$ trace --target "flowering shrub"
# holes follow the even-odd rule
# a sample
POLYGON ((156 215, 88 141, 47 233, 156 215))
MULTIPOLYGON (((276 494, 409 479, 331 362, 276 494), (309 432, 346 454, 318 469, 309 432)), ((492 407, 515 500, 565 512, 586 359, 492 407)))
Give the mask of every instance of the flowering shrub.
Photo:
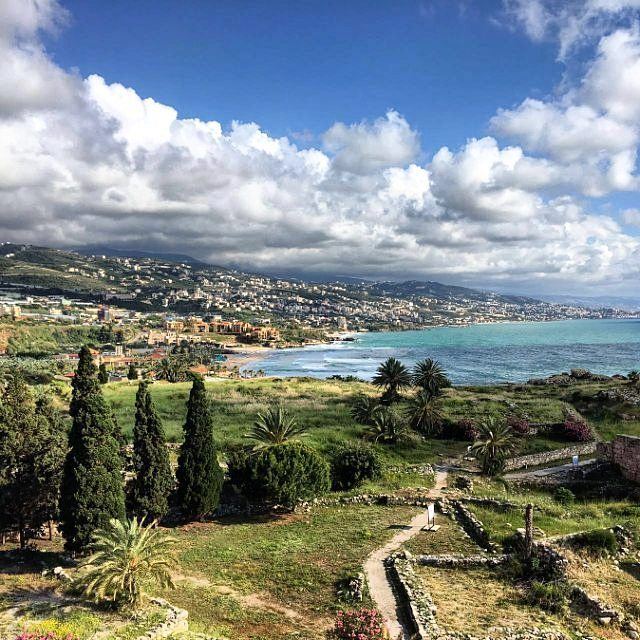
POLYGON ((335 638, 339 640, 386 640, 387 636, 382 615, 377 609, 368 609, 364 608, 351 611, 339 611, 335 622, 334 631, 335 638))
POLYGON ((473 442, 479 437, 479 430, 476 424, 472 419, 464 418, 458 421, 455 426, 455 433, 456 437, 462 440, 473 442))
POLYGON ((15 636, 14 640, 78 640, 76 635, 70 633, 61 635, 52 631, 45 632, 23 632, 16 636, 15 636))
POLYGON ((566 440, 574 442, 588 442, 593 440, 594 436, 591 428, 586 422, 573 418, 567 418, 561 426, 559 436, 566 440))
POLYGON ((523 437, 529 435, 531 431, 531 428, 528 420, 522 418, 515 415, 508 415, 506 422, 513 432, 515 434, 523 437))

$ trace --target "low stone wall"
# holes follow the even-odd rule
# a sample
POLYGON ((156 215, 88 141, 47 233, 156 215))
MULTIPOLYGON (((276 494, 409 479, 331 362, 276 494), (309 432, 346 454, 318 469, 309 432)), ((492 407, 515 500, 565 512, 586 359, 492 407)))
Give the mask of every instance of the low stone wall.
POLYGON ((602 624, 608 624, 612 622, 619 622, 623 619, 623 615, 615 609, 607 605, 597 598, 591 595, 579 585, 573 585, 571 592, 570 597, 573 604, 578 607, 582 614, 598 621, 602 624))
POLYGON ((153 640, 161 638, 165 638, 174 634, 188 631, 188 611, 174 606, 167 601, 161 598, 154 598, 150 601, 154 604, 167 610, 165 621, 158 624, 147 631, 144 635, 138 636, 137 640, 153 640))
POLYGON ((489 551, 494 552, 499 550, 499 546, 492 542, 488 533, 485 529, 483 523, 459 500, 452 500, 451 504, 453 508, 454 515, 465 531, 477 544, 489 551))
POLYGON ((508 554, 466 556, 454 555, 419 555, 414 557, 414 562, 422 566, 426 566, 446 568, 465 568, 494 567, 506 563, 509 557, 508 554))
POLYGON ((590 442, 588 443, 582 443, 562 448, 536 454, 526 455, 508 459, 505 468, 506 471, 511 471, 531 466, 532 467, 538 466, 564 459, 570 458, 574 455, 588 455, 596 452, 596 442, 590 442))
POLYGON ((415 640, 425 640, 436 637, 441 633, 436 620, 436 607, 429 593, 424 587, 423 583, 415 573, 410 555, 405 552, 399 552, 388 557, 385 562, 389 576, 401 603, 410 626, 411 637, 415 640))

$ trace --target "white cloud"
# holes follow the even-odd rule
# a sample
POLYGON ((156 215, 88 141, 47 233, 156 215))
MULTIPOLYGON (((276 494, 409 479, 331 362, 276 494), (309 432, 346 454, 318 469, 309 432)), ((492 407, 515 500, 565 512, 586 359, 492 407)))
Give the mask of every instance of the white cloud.
POLYGON ((631 208, 623 211, 622 214, 622 218, 624 223, 630 225, 640 227, 640 210, 631 208))
POLYGON ((497 114, 493 130, 519 143, 503 147, 494 136, 471 140, 459 150, 441 149, 429 160, 422 159, 418 132, 395 110, 370 123, 336 123, 322 136, 323 148, 300 149, 289 137, 275 138, 255 123, 233 122, 228 129, 215 120, 182 119, 175 109, 94 74, 83 80, 57 67, 38 43, 37 32, 59 23, 57 3, 33 0, 29 7, 42 8, 43 14, 17 15, 14 4, 0 4, 1 33, 12 33, 0 40, 9 56, 0 60, 0 87, 13 86, 13 92, 0 91, 0 235, 3 239, 68 246, 99 242, 190 253, 216 263, 237 264, 253 269, 297 269, 387 277, 423 276, 494 283, 548 281, 550 286, 564 284, 637 286, 640 240, 624 233, 612 217, 590 214, 584 204, 561 192, 564 187, 589 193, 637 188, 634 171, 637 124, 622 88, 609 96, 598 88, 606 81, 608 62, 634 52, 632 42, 604 44, 583 85, 552 102, 527 100, 515 109, 497 114), (26 82, 13 84, 17 68, 26 82))

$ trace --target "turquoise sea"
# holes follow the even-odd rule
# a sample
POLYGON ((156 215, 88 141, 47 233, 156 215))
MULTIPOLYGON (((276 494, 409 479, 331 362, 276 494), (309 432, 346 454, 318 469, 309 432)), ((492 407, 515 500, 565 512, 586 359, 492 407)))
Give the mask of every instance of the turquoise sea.
POLYGON ((381 332, 358 334, 355 342, 343 342, 326 345, 316 345, 298 349, 275 350, 258 363, 251 364, 251 368, 261 368, 267 375, 284 376, 308 376, 325 378, 334 374, 349 375, 370 379, 379 363, 391 355, 410 365, 421 358, 430 357, 439 360, 448 372, 454 384, 480 384, 512 381, 517 382, 580 367, 604 374, 625 373, 632 369, 640 369, 640 319, 624 320, 574 320, 547 322, 484 324, 465 327, 447 327, 405 332, 381 332))

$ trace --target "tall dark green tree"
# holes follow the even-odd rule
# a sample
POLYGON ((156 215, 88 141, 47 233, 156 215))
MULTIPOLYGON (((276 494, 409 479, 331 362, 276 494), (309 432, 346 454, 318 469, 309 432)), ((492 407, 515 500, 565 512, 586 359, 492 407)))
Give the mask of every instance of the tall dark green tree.
POLYGON ((204 516, 213 512, 218 504, 224 474, 218 463, 212 428, 212 418, 203 380, 199 377, 194 377, 187 406, 187 414, 184 429, 184 439, 179 459, 177 473, 177 495, 178 503, 185 516, 191 519, 200 519, 204 516))
POLYGON ((109 375, 105 364, 101 363, 99 366, 98 373, 98 379, 100 383, 101 384, 105 384, 109 382, 109 375))
POLYGON ((173 481, 163 427, 156 410, 146 382, 141 382, 136 395, 136 410, 133 434, 133 466, 135 475, 129 485, 129 510, 137 517, 149 521, 161 519, 168 512, 168 499, 173 485, 173 481))
POLYGON ((90 544, 92 535, 96 529, 106 527, 112 518, 121 519, 125 515, 121 456, 119 451, 120 439, 117 423, 103 396, 90 350, 84 346, 80 352, 79 362, 73 381, 73 392, 69 410, 73 420, 69 438, 69 448, 65 462, 60 503, 61 526, 66 542, 66 548, 73 552, 81 552, 90 544))
POLYGON ((51 405, 48 399, 41 399, 35 403, 28 387, 22 378, 14 376, 8 383, 4 391, 0 408, 0 528, 18 530, 21 548, 25 547, 31 533, 40 528, 47 520, 51 520, 56 514, 61 475, 66 446, 66 434, 58 413, 51 405))
POLYGON ((129 366, 127 374, 127 379, 131 381, 134 381, 138 379, 138 373, 134 363, 130 363, 129 366))

